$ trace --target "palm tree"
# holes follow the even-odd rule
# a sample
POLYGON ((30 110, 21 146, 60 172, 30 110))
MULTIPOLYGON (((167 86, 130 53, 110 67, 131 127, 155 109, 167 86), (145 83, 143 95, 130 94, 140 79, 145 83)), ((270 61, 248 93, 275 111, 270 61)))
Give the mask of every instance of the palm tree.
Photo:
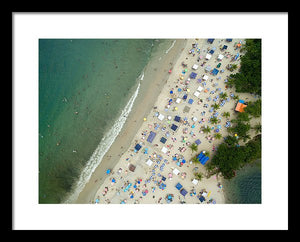
POLYGON ((220 98, 223 99, 227 98, 228 96, 226 92, 220 94, 220 98))
POLYGON ((205 156, 209 157, 210 156, 210 152, 209 151, 205 151, 205 156))
POLYGON ((215 136, 216 139, 221 139, 222 137, 223 136, 219 133, 216 133, 215 136))
POLYGON ((220 108, 220 105, 216 103, 212 105, 211 106, 216 110, 220 108))
POLYGON ((224 111, 223 116, 226 118, 230 117, 230 113, 229 112, 225 112, 224 111))
POLYGON ((239 98, 239 96, 238 95, 234 95, 233 99, 236 100, 240 99, 239 98))
POLYGON ((194 143, 189 146, 189 147, 192 151, 193 153, 194 151, 197 152, 198 148, 198 147, 196 143, 194 143))
POLYGON ((217 124, 218 123, 218 119, 216 117, 212 117, 210 120, 211 123, 213 124, 217 124))
POLYGON ((260 123, 256 124, 252 129, 254 129, 256 133, 256 134, 261 133, 261 131, 262 127, 260 123))
POLYGON ((198 163, 199 161, 197 157, 197 156, 197 155, 195 156, 190 160, 194 163, 198 163))
POLYGON ((236 65, 238 64, 232 64, 230 68, 230 71, 236 70, 238 66, 236 65))
POLYGON ((210 133, 211 131, 211 129, 208 125, 207 127, 205 127, 201 130, 205 133, 210 133))
POLYGON ((227 84, 228 87, 231 88, 234 86, 234 79, 228 79, 227 84))
POLYGON ((194 174, 197 180, 198 179, 200 182, 202 180, 203 176, 203 174, 199 172, 200 173, 194 173, 194 174))

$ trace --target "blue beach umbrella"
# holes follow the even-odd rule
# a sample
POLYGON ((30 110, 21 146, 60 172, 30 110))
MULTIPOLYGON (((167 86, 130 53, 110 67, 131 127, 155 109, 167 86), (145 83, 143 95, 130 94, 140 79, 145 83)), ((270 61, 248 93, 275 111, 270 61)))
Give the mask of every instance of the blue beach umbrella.
POLYGON ((110 174, 111 170, 109 169, 107 169, 106 174, 110 174))

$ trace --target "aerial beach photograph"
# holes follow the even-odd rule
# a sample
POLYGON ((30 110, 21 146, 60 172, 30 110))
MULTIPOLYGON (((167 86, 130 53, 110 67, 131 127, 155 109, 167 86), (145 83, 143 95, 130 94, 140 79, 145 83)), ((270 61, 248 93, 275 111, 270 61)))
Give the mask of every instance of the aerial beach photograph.
POLYGON ((14 230, 173 230, 284 230, 288 229, 288 102, 288 13, 217 13, 212 12, 170 13, 108 13, 102 12, 80 13, 17 13, 12 14, 13 101, 12 226, 14 230))
POLYGON ((208 39, 197 38, 193 39, 39 39, 39 204, 54 204, 190 204, 261 204, 261 93, 261 39, 208 39))

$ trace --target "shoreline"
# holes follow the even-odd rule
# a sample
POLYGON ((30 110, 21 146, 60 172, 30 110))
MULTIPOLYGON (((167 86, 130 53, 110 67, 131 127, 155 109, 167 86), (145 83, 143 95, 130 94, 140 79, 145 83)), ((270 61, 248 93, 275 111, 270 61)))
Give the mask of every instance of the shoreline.
MULTIPOLYGON (((217 39, 215 44, 210 44, 204 39, 187 39, 183 49, 178 50, 176 61, 171 67, 169 62, 165 60, 163 68, 153 57, 152 62, 158 66, 157 71, 150 76, 145 69, 145 79, 150 77, 151 81, 146 83, 136 100, 137 106, 133 110, 117 139, 105 156, 103 160, 79 197, 75 203, 111 203, 115 204, 122 203, 142 203, 147 204, 166 203, 165 198, 166 193, 155 187, 162 182, 159 177, 168 177, 167 184, 167 193, 174 195, 174 203, 192 203, 200 204, 199 196, 204 192, 208 194, 206 203, 215 203, 222 204, 226 203, 223 189, 218 185, 223 183, 223 178, 216 176, 206 177, 206 168, 199 163, 192 163, 190 158, 204 150, 210 152, 212 157, 215 149, 223 140, 211 139, 214 131, 210 135, 199 132, 204 125, 208 125, 213 128, 217 129, 217 125, 212 125, 209 120, 212 114, 207 105, 211 106, 215 101, 211 99, 225 88, 226 94, 238 95, 240 99, 250 101, 255 99, 250 93, 235 93, 235 88, 226 88, 225 80, 232 72, 226 69, 226 64, 231 63, 231 59, 239 50, 234 49, 234 42, 228 44, 222 39, 217 39), (207 59, 206 55, 213 46, 219 46, 226 43, 229 47, 228 51, 229 55, 221 61, 217 59, 218 54, 225 53, 218 49, 211 59, 207 59), (215 76, 204 69, 209 65, 213 68, 219 63, 223 64, 219 76, 215 76), (175 186, 179 181, 185 189, 190 192, 190 196, 181 196, 175 186), (204 55, 200 59, 189 51, 196 42, 199 46, 199 55, 204 55), (194 143, 198 137, 201 141, 196 153, 192 152, 188 145, 194 143), (151 131, 157 133, 156 138, 150 143, 145 139, 151 131), (195 171, 202 173, 203 179, 193 182, 195 171), (186 160, 185 164, 174 161, 174 156, 186 160), (173 118, 177 115, 186 120, 177 123, 173 118), (195 92, 199 86, 204 87, 200 95, 196 96, 195 92), (134 152, 134 147, 138 143, 142 145, 142 149, 134 152), (130 188, 128 194, 124 188, 131 183, 135 188, 130 188), (196 72, 199 77, 190 79, 191 72, 196 72), (171 124, 179 125, 176 131, 171 130, 171 124), (159 138, 167 136, 167 143, 162 143, 159 138), (158 113, 166 116, 159 122, 158 113), (200 65, 196 71, 192 68, 194 64, 200 65), (157 185, 147 188, 147 183, 153 183, 157 185), (129 169, 130 165, 136 166, 134 172, 129 169), (142 178, 143 187, 136 182, 142 178), (104 172, 110 168, 112 172, 108 175, 104 172), (188 95, 187 99, 183 100, 183 93, 188 95), (204 81, 203 76, 208 74, 208 79, 204 81), (179 174, 174 174, 175 168, 179 170, 179 174), (148 153, 144 153, 144 148, 148 148, 148 153), (161 167, 156 175, 156 167, 161 167), (146 196, 151 188, 151 195, 146 196), (162 171, 164 166, 168 173, 162 171), (150 159, 152 164, 145 163, 150 159), (167 72, 172 67, 172 73, 167 72), (200 192, 197 195, 191 191, 200 192), (188 66, 182 67, 183 62, 188 66), (168 137, 165 132, 170 132, 168 137), (173 89, 173 94, 169 93, 173 89), (170 116, 170 121, 166 117, 170 116), (159 129, 154 127, 159 125, 159 129), (162 148, 166 149, 164 153, 162 148), (193 99, 191 103, 189 99, 193 99)), ((231 112, 230 120, 237 115, 234 110, 236 102, 232 97, 227 102, 218 112, 231 112)), ((223 117, 218 124, 219 133, 224 137, 228 134, 225 124, 227 120, 223 117)), ((239 65, 239 58, 235 63, 239 65)), ((176 49, 171 48, 170 53, 176 49)), ((158 62, 163 58, 159 57, 158 62)))
POLYGON ((187 42, 185 39, 177 39, 172 48, 168 49, 168 53, 163 53, 165 56, 158 56, 162 52, 153 53, 148 63, 141 74, 145 74, 142 79, 139 93, 134 103, 131 111, 119 134, 91 176, 90 180, 86 183, 83 189, 74 203, 81 204, 91 203, 92 202, 97 191, 104 181, 106 177, 106 169, 113 169, 119 161, 121 156, 130 146, 133 139, 136 134, 136 127, 140 127, 143 123, 143 118, 147 116, 151 110, 159 95, 162 88, 165 84, 166 79, 168 79, 168 71, 172 66, 169 64, 176 62, 179 58, 181 53, 187 42), (150 88, 157 91, 148 92, 146 91, 150 88), (133 123, 135 127, 131 127, 133 123))

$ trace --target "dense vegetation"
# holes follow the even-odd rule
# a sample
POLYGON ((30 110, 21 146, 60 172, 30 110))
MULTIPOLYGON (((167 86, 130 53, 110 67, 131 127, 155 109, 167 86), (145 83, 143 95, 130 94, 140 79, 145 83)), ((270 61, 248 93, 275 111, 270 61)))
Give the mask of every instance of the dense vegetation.
POLYGON ((244 109, 247 114, 248 112, 248 114, 253 116, 254 117, 260 117, 261 115, 261 99, 256 100, 258 101, 252 102, 250 101, 245 109, 244 109))
POLYGON ((238 113, 236 119, 232 119, 233 126, 228 128, 229 134, 227 137, 224 137, 224 142, 218 146, 217 152, 212 159, 206 166, 207 171, 210 175, 220 173, 224 176, 225 179, 229 179, 235 176, 235 171, 239 169, 245 165, 260 158, 261 154, 261 134, 257 133, 261 133, 261 124, 257 124, 253 127, 251 127, 249 122, 251 119, 251 117, 259 117, 261 114, 261 99, 250 103, 249 109, 245 108, 245 112, 238 113), (257 136, 243 145, 239 144, 241 140, 245 142, 250 139, 249 133, 251 128, 255 129, 257 136))
POLYGON ((230 75, 230 84, 234 84, 235 88, 236 88, 236 92, 244 92, 253 93, 261 95, 261 39, 246 39, 246 43, 241 52, 245 51, 245 54, 240 57, 241 61, 241 66, 238 73, 230 75))
MULTIPOLYGON (((229 135, 224 138, 224 142, 218 146, 216 153, 212 158, 211 161, 206 164, 206 168, 209 175, 217 174, 221 173, 225 179, 230 179, 235 176, 235 172, 245 165, 255 161, 261 157, 261 124, 259 123, 252 127, 250 125, 250 121, 252 117, 256 118, 261 116, 261 99, 256 100, 258 101, 248 103, 245 112, 238 113, 235 119, 231 120, 233 125, 232 127, 228 128, 229 135), (257 134, 251 141, 249 133, 252 128, 257 134), (240 145, 240 141, 244 141, 244 145, 240 145)), ((245 53, 241 58, 241 66, 238 73, 230 75, 229 85, 230 87, 235 86, 237 92, 246 92, 261 95, 261 39, 247 39, 244 49, 245 53)))
POLYGON ((226 140, 229 139, 234 142, 225 142, 219 145, 217 152, 212 159, 206 166, 207 171, 211 174, 221 173, 225 179, 230 179, 235 176, 235 172, 239 169, 245 165, 250 163, 256 160, 261 157, 261 135, 258 135, 244 145, 240 146, 235 145, 237 139, 229 135, 226 140))

